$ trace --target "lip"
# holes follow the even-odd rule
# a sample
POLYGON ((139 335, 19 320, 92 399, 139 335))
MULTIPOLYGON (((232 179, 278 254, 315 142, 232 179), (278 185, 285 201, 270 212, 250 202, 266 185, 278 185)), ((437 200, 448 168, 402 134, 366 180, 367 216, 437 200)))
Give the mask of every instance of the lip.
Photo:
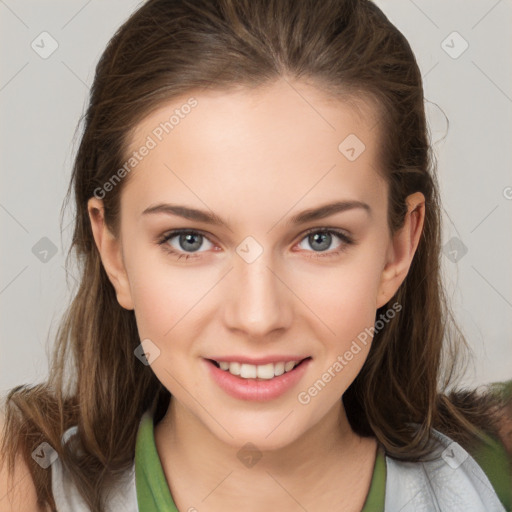
POLYGON ((262 365, 272 363, 286 362, 295 361, 300 361, 311 356, 306 355, 275 355, 263 357, 256 358, 252 358, 242 355, 238 356, 234 355, 232 356, 217 356, 209 357, 206 359, 211 359, 220 362, 238 362, 247 364, 258 365, 262 365))
MULTIPOLYGON (((290 390, 298 383, 305 373, 312 360, 310 357, 305 359, 292 370, 281 375, 268 380, 246 379, 233 375, 228 371, 223 370, 219 368, 209 359, 202 359, 213 380, 224 392, 233 397, 241 400, 254 401, 266 401, 278 398, 290 390)), ((249 358, 240 358, 246 360, 239 362, 245 362, 249 358)), ((272 362, 267 357, 266 362, 272 362)), ((302 358, 290 359, 296 361, 302 358)), ((276 362, 285 360, 281 359, 276 362)))

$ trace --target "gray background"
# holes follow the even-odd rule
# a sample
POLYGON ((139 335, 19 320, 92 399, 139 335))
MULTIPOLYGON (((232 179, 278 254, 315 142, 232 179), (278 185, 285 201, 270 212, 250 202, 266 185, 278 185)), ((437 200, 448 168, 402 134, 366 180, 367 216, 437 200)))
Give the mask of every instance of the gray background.
MULTIPOLYGON (((85 107, 95 65, 106 43, 139 2, 131 0, 81 1, 0 0, 0 32, 2 65, 0 69, 0 131, 1 157, 0 222, 2 236, 0 276, 0 394, 17 384, 38 382, 48 375, 47 356, 61 316, 77 285, 72 269, 66 276, 64 260, 70 242, 72 206, 68 208, 60 233, 59 217, 77 144, 76 125, 85 107), (47 59, 39 55, 50 50, 53 38, 59 46, 47 59), (46 31, 52 36, 39 36, 46 31)), ((472 385, 511 378, 512 344, 512 269, 512 221, 511 124, 512 97, 511 78, 512 0, 377 0, 378 4, 409 40, 423 73, 429 119, 439 166, 439 176, 444 207, 443 264, 448 291, 457 318, 472 347, 475 358, 463 382, 472 385), (443 111, 451 124, 445 138, 447 126, 443 111)))

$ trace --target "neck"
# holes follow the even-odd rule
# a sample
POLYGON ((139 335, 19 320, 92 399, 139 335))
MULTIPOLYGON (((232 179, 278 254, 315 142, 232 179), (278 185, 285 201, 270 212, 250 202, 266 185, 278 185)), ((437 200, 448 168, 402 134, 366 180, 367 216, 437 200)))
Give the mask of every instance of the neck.
POLYGON ((201 510, 201 500, 208 495, 209 510, 230 510, 228 504, 243 497, 247 506, 238 510, 260 510, 264 508, 276 509, 276 505, 283 504, 284 510, 293 510, 292 498, 301 503, 308 500, 305 494, 309 493, 313 509, 318 509, 318 496, 352 496, 348 501, 338 500, 339 504, 357 503, 360 511, 366 496, 373 471, 376 449, 375 439, 362 438, 353 432, 350 426, 341 400, 317 424, 291 443, 278 449, 259 452, 260 458, 243 464, 240 458, 240 448, 225 444, 175 400, 172 398, 165 416, 155 428, 155 440, 165 474, 178 508, 186 510, 195 504, 201 510), (304 488, 304 482, 308 482, 308 489, 304 488), (359 486, 361 492, 354 491, 359 486))

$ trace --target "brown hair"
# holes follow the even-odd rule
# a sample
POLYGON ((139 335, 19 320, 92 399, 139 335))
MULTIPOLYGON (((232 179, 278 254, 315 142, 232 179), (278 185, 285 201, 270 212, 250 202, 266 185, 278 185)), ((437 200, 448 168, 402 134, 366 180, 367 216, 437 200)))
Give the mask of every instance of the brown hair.
MULTIPOLYGON (((114 478, 132 465, 138 424, 144 411, 156 404, 156 421, 163 416, 171 396, 152 372, 133 355, 140 342, 134 312, 122 308, 103 267, 92 233, 87 207, 88 199, 123 165, 133 129, 144 117, 171 99, 207 87, 227 91, 235 86, 258 87, 284 77, 308 81, 335 98, 370 99, 379 112, 380 167, 389 185, 389 226, 393 233, 403 224, 406 196, 420 190, 426 198, 426 216, 422 236, 407 277, 389 303, 399 302, 404 309, 376 335, 363 369, 343 396, 350 423, 359 434, 376 436, 390 457, 412 460, 425 456, 431 427, 437 428, 461 443, 471 443, 479 427, 496 433, 491 414, 495 405, 490 398, 473 392, 445 394, 456 371, 454 357, 465 342, 453 319, 445 297, 440 274, 440 208, 434 158, 429 141, 420 71, 408 41, 375 5, 367 0, 148 0, 120 27, 109 43, 98 63, 67 198, 73 189, 76 206, 74 233, 68 257, 75 251, 81 274, 79 288, 58 329, 48 382, 32 386, 18 386, 8 393, 2 451, 6 453, 12 471, 15 454, 22 453, 30 468, 40 503, 56 508, 51 492, 50 473, 33 463, 30 454, 43 440, 49 443, 57 452, 92 511, 103 511, 104 493, 114 478), (60 443, 64 430, 77 424, 82 454, 72 453, 60 443)), ((105 218, 113 233, 118 233, 120 196, 125 179, 104 197, 105 218)), ((389 308, 387 304, 377 311, 376 319, 389 308)))

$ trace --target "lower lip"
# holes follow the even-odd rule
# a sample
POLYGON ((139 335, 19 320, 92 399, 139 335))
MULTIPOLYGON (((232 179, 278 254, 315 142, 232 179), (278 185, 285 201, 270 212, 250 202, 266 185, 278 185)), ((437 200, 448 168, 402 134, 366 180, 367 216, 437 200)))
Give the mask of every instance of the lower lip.
POLYGON ((219 368, 209 360, 204 360, 213 379, 227 394, 235 398, 243 400, 260 401, 267 401, 277 398, 295 386, 304 374, 311 360, 311 359, 304 360, 291 371, 271 379, 261 380, 257 380, 252 378, 248 379, 233 375, 228 371, 219 368))

